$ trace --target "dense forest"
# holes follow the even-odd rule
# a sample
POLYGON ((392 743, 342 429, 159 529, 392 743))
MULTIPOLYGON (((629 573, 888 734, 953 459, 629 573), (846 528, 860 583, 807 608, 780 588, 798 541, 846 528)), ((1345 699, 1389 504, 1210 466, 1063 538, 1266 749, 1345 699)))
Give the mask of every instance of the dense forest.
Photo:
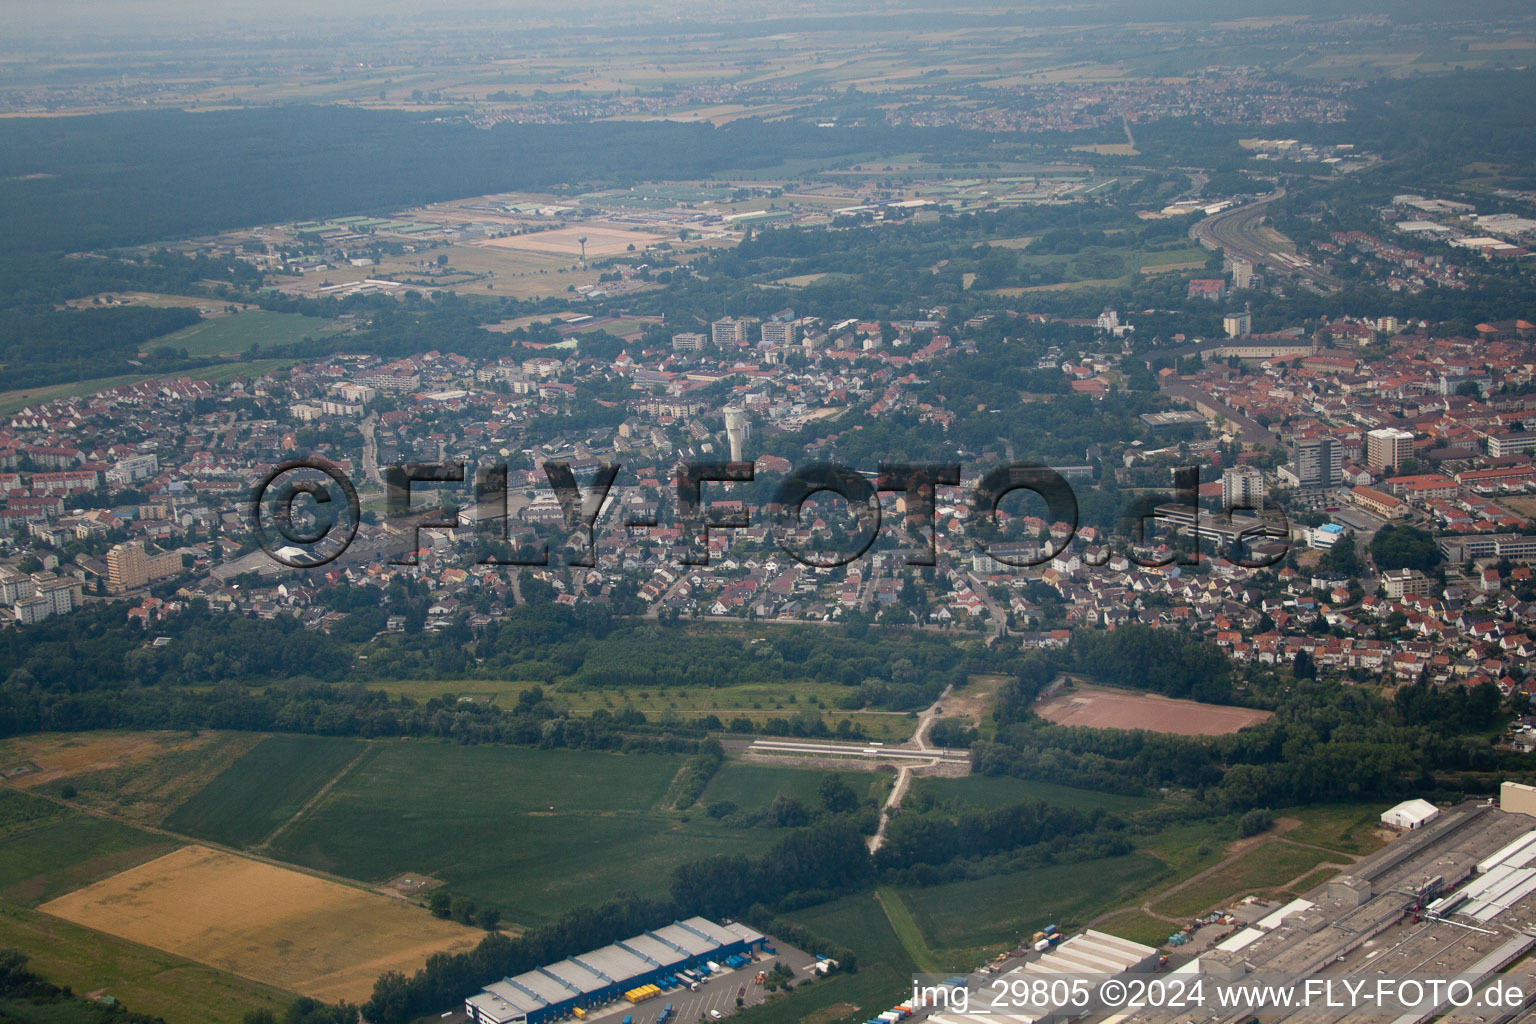
POLYGON ((669 122, 566 124, 501 124, 486 130, 459 119, 337 106, 289 106, 212 112, 152 111, 63 118, 10 119, 0 126, 0 231, 17 246, 40 252, 135 245, 253 225, 397 209, 430 202, 516 189, 622 186, 641 181, 702 179, 731 170, 764 170, 788 159, 837 162, 878 154, 983 147, 991 140, 957 130, 872 128, 829 132, 799 121, 737 121, 723 128, 669 122))
POLYGON ((973 767, 986 774, 1020 776, 1139 796, 1166 786, 1188 788, 1215 813, 1331 800, 1398 797, 1412 792, 1487 792, 1495 772, 1523 770, 1520 762, 1494 750, 1485 737, 1509 716, 1496 687, 1437 689, 1423 682, 1404 685, 1390 699, 1363 688, 1249 667, 1240 678, 1220 651, 1170 631, 1132 626, 1109 633, 1079 634, 1066 651, 1028 655, 1000 691, 995 712, 998 728, 994 739, 972 744, 973 767), (1228 735, 1193 737, 1057 726, 1032 712, 1033 698, 1064 670, 1159 693, 1274 710, 1267 722, 1228 735))

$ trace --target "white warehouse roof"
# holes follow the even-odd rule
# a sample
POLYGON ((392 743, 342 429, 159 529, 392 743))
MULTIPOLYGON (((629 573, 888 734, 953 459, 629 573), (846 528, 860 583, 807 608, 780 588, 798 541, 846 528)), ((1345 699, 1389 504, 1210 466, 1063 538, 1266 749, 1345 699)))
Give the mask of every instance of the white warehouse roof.
POLYGON ((1388 826, 1403 829, 1416 829, 1438 818, 1441 810, 1424 799, 1414 799, 1400 803, 1382 814, 1379 819, 1388 826))

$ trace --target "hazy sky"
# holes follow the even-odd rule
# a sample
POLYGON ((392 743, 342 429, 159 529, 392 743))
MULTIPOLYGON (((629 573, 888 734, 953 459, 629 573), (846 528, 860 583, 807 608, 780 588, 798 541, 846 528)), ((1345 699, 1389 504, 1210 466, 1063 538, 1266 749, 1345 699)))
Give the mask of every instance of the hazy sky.
POLYGON ((652 0, 457 0, 446 3, 415 0, 256 0, 199 2, 195 0, 11 0, 0 4, 0 29, 86 37, 117 33, 138 35, 157 32, 179 34, 187 29, 238 29, 256 26, 302 31, 307 26, 351 21, 434 20, 456 23, 483 17, 501 23, 529 20, 589 19, 606 11, 615 15, 659 6, 652 0))

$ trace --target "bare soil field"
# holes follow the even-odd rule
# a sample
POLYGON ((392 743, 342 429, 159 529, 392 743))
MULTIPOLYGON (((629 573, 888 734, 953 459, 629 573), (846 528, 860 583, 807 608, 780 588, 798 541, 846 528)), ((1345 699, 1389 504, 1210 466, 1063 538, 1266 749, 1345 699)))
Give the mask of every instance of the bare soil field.
POLYGON ((638 252, 650 244, 667 240, 665 236, 647 232, 591 225, 585 225, 491 239, 482 244, 491 247, 551 253, 575 257, 581 254, 580 238, 587 238, 586 253, 589 259, 625 253, 632 244, 638 252))
POLYGON ((420 907, 285 868, 198 846, 188 846, 41 905, 44 913, 257 981, 325 1000, 366 1001, 376 978, 387 970, 414 971, 433 952, 470 950, 484 934, 434 917, 420 907))
POLYGON ((1035 710, 1043 717, 1058 724, 1094 728, 1136 729, 1184 735, 1217 735, 1235 732, 1242 728, 1263 722, 1271 716, 1270 712, 1167 698, 1158 695, 1100 690, 1077 690, 1054 697, 1038 705, 1035 710))

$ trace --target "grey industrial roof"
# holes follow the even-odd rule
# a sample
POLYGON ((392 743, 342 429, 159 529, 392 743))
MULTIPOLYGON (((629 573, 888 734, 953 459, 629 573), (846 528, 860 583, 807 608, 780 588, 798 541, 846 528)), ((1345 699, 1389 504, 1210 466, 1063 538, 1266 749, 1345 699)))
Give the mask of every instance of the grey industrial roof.
POLYGON ((526 989, 549 1003, 563 1002, 574 997, 576 993, 549 976, 536 970, 521 974, 508 980, 513 985, 526 989))
POLYGON ((697 916, 487 986, 481 995, 471 998, 499 1019, 520 1013, 533 1012, 549 1004, 563 1003, 614 984, 626 989, 642 976, 673 967, 692 958, 717 955, 722 947, 744 941, 751 943, 763 940, 762 934, 740 923, 723 926, 697 916))
POLYGON ((507 981, 504 980, 485 987, 484 992, 500 1000, 520 1012, 525 1013, 540 1009, 545 1004, 515 987, 507 981))
POLYGON ((588 993, 605 988, 610 983, 589 969, 569 959, 555 964, 548 965, 542 969, 547 973, 557 977, 573 986, 583 993, 588 993))
POLYGON ((617 983, 623 983, 653 970, 654 966, 633 953, 616 944, 611 944, 596 950, 582 954, 577 959, 613 979, 617 983))
POLYGON ((628 939, 622 940, 622 945, 640 956, 649 958, 658 965, 664 967, 683 962, 689 955, 649 935, 641 935, 628 939))
POLYGON ((731 933, 736 937, 749 943, 761 942, 765 938, 763 934, 748 926, 739 922, 732 922, 723 926, 725 930, 731 933))
POLYGON ((701 933, 707 938, 712 940, 719 946, 729 945, 739 941, 741 937, 733 933, 722 926, 702 917, 694 917, 679 923, 685 928, 694 932, 701 933))
POLYGON ((650 933, 668 943, 686 950, 689 954, 697 956, 711 953, 718 949, 720 944, 685 928, 680 924, 676 923, 655 930, 650 933))

